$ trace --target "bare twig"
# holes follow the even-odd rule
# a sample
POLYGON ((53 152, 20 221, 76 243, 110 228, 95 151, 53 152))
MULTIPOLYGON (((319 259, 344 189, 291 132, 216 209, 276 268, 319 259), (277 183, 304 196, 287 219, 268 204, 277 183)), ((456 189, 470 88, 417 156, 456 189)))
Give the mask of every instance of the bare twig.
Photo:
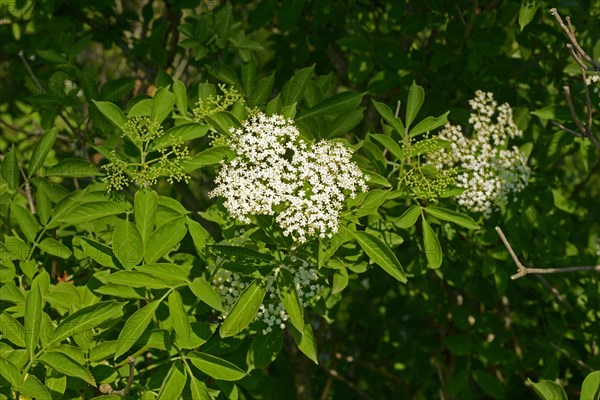
POLYGON ((19 170, 25 182, 25 194, 28 201, 30 211, 32 214, 36 214, 36 209, 35 204, 32 197, 30 184, 27 176, 24 172, 20 165, 19 170))
POLYGON ((564 304, 566 308, 570 311, 573 311, 573 308, 569 302, 561 295, 559 291, 546 280, 543 276, 539 274, 535 274, 535 276, 559 301, 564 304))
POLYGON ((126 387, 120 390, 114 390, 110 385, 106 384, 100 385, 100 390, 103 394, 114 395, 124 397, 128 394, 131 387, 133 383, 135 371, 134 364, 136 359, 132 356, 128 356, 127 361, 129 365, 129 375, 126 387))
POLYGON ((512 281, 531 273, 538 274, 543 274, 566 273, 584 271, 596 271, 600 273, 600 265, 590 266, 579 266, 559 268, 533 268, 527 267, 521 263, 504 234, 500 227, 495 227, 496 230, 515 263, 518 269, 518 273, 511 276, 512 281))
POLYGON ((550 342, 550 346, 564 355, 570 360, 575 363, 579 366, 588 370, 592 372, 596 370, 595 369, 582 361, 570 355, 569 353, 552 342, 550 342))
MULTIPOLYGON (((570 17, 566 17, 568 26, 564 23, 556 8, 551 8, 550 12, 555 18, 567 36, 571 44, 580 56, 584 58, 588 63, 592 64, 593 69, 600 71, 600 64, 595 61, 582 49, 577 40, 574 31, 573 27, 571 24, 570 17)), ((592 69, 586 66, 586 69, 592 69)))

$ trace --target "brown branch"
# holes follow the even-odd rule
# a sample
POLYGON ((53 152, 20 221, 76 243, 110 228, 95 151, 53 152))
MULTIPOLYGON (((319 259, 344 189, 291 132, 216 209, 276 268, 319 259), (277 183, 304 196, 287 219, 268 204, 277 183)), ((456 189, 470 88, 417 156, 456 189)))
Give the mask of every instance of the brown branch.
POLYGON ((99 389, 101 393, 110 395, 114 395, 124 397, 128 394, 131 387, 133 383, 135 371, 134 364, 136 359, 132 356, 128 356, 127 361, 129 365, 129 375, 128 379, 127 384, 124 389, 118 390, 114 390, 109 384, 104 384, 100 385, 99 389))
POLYGON ((595 369, 582 361, 573 357, 569 353, 552 342, 549 343, 551 347, 567 357, 567 358, 581 367, 593 372, 595 371, 595 369))
POLYGON ((518 269, 517 273, 511 276, 512 280, 518 279, 530 273, 539 274, 544 274, 565 273, 585 271, 596 271, 600 273, 600 265, 590 266, 580 266, 557 268, 533 268, 527 267, 521 263, 500 227, 495 227, 496 230, 515 263, 518 269))
MULTIPOLYGON (((567 36, 570 42, 570 45, 573 46, 575 51, 589 63, 593 65, 593 69, 600 71, 600 64, 596 62, 582 49, 577 40, 574 31, 573 27, 571 24, 570 17, 566 17, 568 26, 564 23, 556 8, 551 8, 550 12, 555 18, 567 36)), ((591 67, 585 66, 586 70, 592 69, 591 67)))

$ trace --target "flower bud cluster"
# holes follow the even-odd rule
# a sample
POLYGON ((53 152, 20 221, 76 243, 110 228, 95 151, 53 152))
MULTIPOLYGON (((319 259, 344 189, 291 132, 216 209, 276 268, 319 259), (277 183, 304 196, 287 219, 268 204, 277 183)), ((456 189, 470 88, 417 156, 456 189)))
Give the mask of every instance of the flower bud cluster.
POLYGON ((203 99, 198 100, 195 107, 192 111, 194 116, 194 120, 199 123, 204 122, 205 117, 209 116, 217 112, 229 110, 228 109, 236 103, 244 101, 242 96, 235 88, 222 84, 217 85, 223 94, 221 95, 210 95, 203 99))
POLYGON ((224 205, 231 214, 241 222, 250 223, 249 215, 273 215, 286 236, 291 235, 296 241, 305 242, 308 236, 331 237, 338 229, 340 211, 347 196, 354 198, 357 190, 366 191, 365 175, 351 159, 352 152, 341 143, 323 140, 312 145, 303 139, 292 121, 279 115, 267 116, 261 113, 250 117, 240 129, 232 129, 231 147, 238 155, 228 163, 223 162, 216 180, 217 187, 210 193, 211 197, 221 196, 225 198, 224 205))
POLYGON ((429 163, 439 169, 456 168, 460 171, 456 177, 456 185, 467 190, 457 197, 459 204, 475 212, 483 212, 487 218, 495 208, 507 202, 509 193, 521 191, 527 184, 530 174, 526 156, 515 146, 508 148, 508 140, 523 135, 514 122, 511 107, 506 103, 500 105, 493 99, 493 94, 477 91, 475 97, 469 103, 473 111, 470 115, 469 122, 473 127, 472 137, 465 136, 461 127, 447 124, 440 134, 440 138, 451 142, 451 146, 429 157, 429 163))
MULTIPOLYGON (((270 332, 275 328, 284 329, 289 317, 281 301, 279 291, 277 287, 277 275, 282 268, 288 270, 292 275, 301 306, 304 307, 316 298, 323 287, 318 281, 317 266, 294 256, 289 256, 285 263, 281 263, 271 274, 266 277, 266 294, 255 318, 256 321, 260 321, 264 324, 263 334, 270 332)), ((223 269, 218 269, 212 284, 221 296, 226 311, 220 317, 225 319, 241 293, 247 285, 247 278, 240 274, 223 269)))

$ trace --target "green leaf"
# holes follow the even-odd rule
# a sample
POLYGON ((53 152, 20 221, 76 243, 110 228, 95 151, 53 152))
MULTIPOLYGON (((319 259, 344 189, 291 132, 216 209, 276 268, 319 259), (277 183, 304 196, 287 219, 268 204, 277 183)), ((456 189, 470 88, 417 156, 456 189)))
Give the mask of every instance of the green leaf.
POLYGON ((2 177, 8 184, 11 189, 15 189, 19 187, 19 170, 17 162, 15 150, 13 146, 4 156, 1 167, 1 173, 2 177))
POLYGON ((128 210, 130 207, 130 203, 117 203, 110 201, 96 201, 94 202, 89 202, 77 205, 69 212, 58 218, 58 222, 62 222, 71 225, 78 225, 80 224, 109 216, 121 214, 128 210))
POLYGON ((425 95, 424 89, 413 81, 413 82, 410 88, 407 100, 406 119, 406 123, 407 129, 411 125, 421 108, 423 104, 425 95))
POLYGON ((187 174, 205 166, 217 164, 226 158, 231 158, 235 157, 235 153, 232 150, 225 146, 216 146, 203 151, 197 154, 189 160, 182 162, 182 167, 187 174))
POLYGON ((170 114, 174 106, 175 102, 175 95, 164 88, 159 88, 156 92, 153 98, 150 119, 159 123, 162 123, 166 117, 170 114))
POLYGON ((190 379, 190 391, 192 396, 192 400, 211 400, 213 399, 208 390, 205 384, 192 375, 189 375, 190 379))
POLYGON ((359 231, 353 232, 344 227, 341 229, 346 229, 349 234, 356 239, 360 246, 372 260, 394 278, 403 283, 407 282, 407 279, 403 270, 402 266, 390 248, 382 241, 373 235, 363 231, 359 231))
POLYGON ((25 395, 37 400, 52 400, 52 398, 46 387, 41 383, 35 375, 29 374, 26 378, 24 382, 17 389, 18 391, 25 395))
POLYGON ((359 94, 354 91, 344 91, 346 92, 339 93, 320 102, 306 111, 299 117, 297 119, 298 121, 303 119, 310 118, 325 117, 323 116, 333 115, 348 111, 359 106, 362 100, 363 95, 359 94))
POLYGON ((10 207, 11 214, 17 222, 23 233, 29 242, 33 243, 35 239, 37 231, 39 230, 40 226, 39 224, 31 212, 28 210, 15 203, 13 203, 10 207))
POLYGON ((116 268, 116 258, 113 253, 111 248, 99 242, 83 237, 75 237, 73 240, 73 245, 80 245, 85 255, 91 258, 95 261, 102 266, 116 268))
POLYGON ((377 102, 373 100, 373 104, 378 112, 388 125, 389 124, 398 133, 403 137, 405 133, 405 129, 403 124, 401 120, 395 116, 391 109, 387 105, 383 103, 377 102))
POLYGON ((256 279, 243 290, 227 317, 220 328, 220 336, 224 338, 236 335, 247 327, 256 315, 265 295, 266 290, 261 281, 256 279))
POLYGON ((539 6, 539 0, 522 0, 521 8, 519 12, 518 21, 521 31, 532 21, 539 6))
POLYGON ((184 83, 180 79, 175 79, 173 83, 173 91, 175 95, 176 103, 178 111, 181 115, 186 116, 188 111, 187 104, 187 100, 188 102, 186 87, 184 83))
POLYGON ((580 400, 600 400, 600 371, 594 371, 587 375, 582 385, 580 397, 580 400))
POLYGON ((67 158, 52 166, 45 168, 40 171, 40 175, 47 176, 55 176, 77 178, 92 177, 100 175, 100 173, 94 165, 82 159, 67 158))
POLYGON ((228 361, 207 353, 194 351, 187 354, 188 359, 192 362, 193 365, 206 374, 216 379, 227 381, 236 381, 245 377, 247 373, 234 364, 228 361))
POLYGON ((250 370, 255 369, 262 369, 275 360, 280 352, 283 344, 283 330, 279 329, 277 327, 266 334, 258 333, 250 344, 246 357, 246 362, 250 370))
MULTIPOLYGON (((492 397, 496 399, 504 399, 504 393, 502 385, 494 376, 487 372, 482 370, 475 370, 472 372, 472 376, 475 381, 483 390, 487 394, 492 397)), ((552 398, 552 400, 558 400, 558 398, 552 398)))
POLYGON ((429 116, 422 120, 410 130, 409 135, 410 137, 414 137, 426 132, 429 132, 439 127, 444 126, 448 122, 447 118, 449 111, 437 117, 429 116))
POLYGON ((170 369, 167 376, 163 382, 158 395, 157 400, 170 400, 179 399, 181 394, 183 391, 187 378, 186 374, 183 367, 181 360, 176 360, 173 364, 170 369))
POLYGON ((241 87, 239 78, 236 73, 234 69, 227 65, 222 63, 215 63, 206 66, 207 69, 210 75, 227 84, 234 87, 241 87))
POLYGON ((219 253, 225 256, 244 259, 251 259, 265 261, 273 261, 274 257, 270 254, 260 252, 251 248, 241 246, 221 245, 212 245, 211 248, 215 250, 219 253))
POLYGON ((42 251, 48 254, 65 259, 71 258, 72 254, 71 250, 60 242, 52 238, 45 238, 38 246, 42 251))
POLYGON ((542 380, 536 383, 528 379, 537 395, 544 400, 568 400, 567 396, 562 386, 552 381, 548 380, 542 380))
POLYGON ((0 315, 0 332, 2 333, 3 337, 7 339, 15 345, 19 347, 26 347, 25 336, 25 330, 22 324, 12 316, 6 312, 2 312, 0 315))
POLYGON ((113 301, 107 301, 94 304, 90 306, 81 309, 63 319, 54 332, 53 342, 59 342, 73 335, 86 332, 112 319, 120 318, 123 314, 122 309, 124 303, 113 301))
POLYGON ((206 121, 208 121, 212 127, 220 133, 226 136, 230 136, 230 128, 240 128, 241 124, 237 118, 230 112, 224 111, 220 111, 205 117, 206 121))
POLYGON ((175 126, 169 129, 162 135, 154 140, 153 141, 150 147, 151 150, 158 150, 170 146, 174 143, 181 143, 205 136, 209 130, 209 126, 196 123, 188 123, 175 126))
MULTIPOLYGON (((136 226, 131 222, 123 220, 119 220, 113 233, 112 240, 112 246, 114 254, 122 265, 128 269, 138 264, 143 259, 143 250, 144 248, 142 238, 136 226)), ((158 202, 157 197, 155 202, 158 202)))
MULTIPOLYGON (((127 115, 129 119, 130 118, 141 116, 146 117, 150 117, 152 111, 153 103, 153 99, 148 99, 148 98, 139 101, 132 106, 129 110, 127 115)), ((133 141, 131 137, 129 138, 133 141)))
POLYGON ((44 162, 48 154, 53 147, 57 136, 57 129, 53 128, 42 135, 34 147, 29 163, 28 172, 28 176, 31 177, 35 171, 36 171, 44 165, 44 162))
POLYGON ((398 219, 394 220, 394 225, 395 225, 401 228, 406 229, 412 226, 416 223, 418 219, 421 214, 421 207, 417 206, 418 205, 413 205, 406 210, 398 219))
POLYGON ((224 312, 224 309, 221 302, 221 298, 212 286, 203 278, 195 278, 189 286, 190 289, 194 294, 199 299, 206 304, 214 309, 219 311, 224 312))
POLYGON ((203 256, 206 245, 213 244, 214 240, 210 234, 199 222, 195 221, 188 217, 186 217, 186 222, 188 226, 188 229, 194 243, 194 245, 198 254, 199 255, 203 256))
POLYGON ((169 263, 156 263, 154 264, 148 264, 136 266, 135 269, 141 272, 143 272, 157 278, 167 281, 175 282, 179 285, 189 282, 187 280, 191 266, 185 266, 169 263))
POLYGON ((310 359, 316 364, 318 365, 317 348, 316 342, 312 328, 310 323, 306 322, 302 331, 297 330, 296 328, 292 326, 291 329, 294 340, 300 350, 310 359))
POLYGON ((19 370, 13 363, 6 359, 2 356, 0 356, 0 375, 6 379, 15 389, 20 385, 21 381, 21 376, 19 370))
POLYGON ((248 62, 243 62, 241 65, 241 76, 242 86, 244 91, 245 97, 250 96, 255 89, 255 85, 257 77, 257 64, 256 60, 253 56, 248 62))
POLYGON ((119 335, 117 341, 117 345, 114 357, 115 360, 130 349, 145 331, 153 317, 156 310, 163 299, 158 300, 154 300, 138 310, 128 318, 119 335))
POLYGON ((175 290, 168 296, 169 317, 172 321, 173 327, 177 335, 178 343, 185 348, 190 348, 191 331, 189 319, 183 305, 183 301, 178 291, 175 290))
POLYGON ((155 262, 165 255, 187 235, 187 227, 184 218, 180 217, 181 218, 176 218, 162 225, 152 233, 150 235, 144 250, 144 258, 146 262, 150 264, 155 262))
POLYGON ((121 129, 125 123, 126 123, 127 119, 121 109, 114 104, 109 102, 104 102, 92 100, 101 113, 118 128, 121 129))
POLYGON ((330 239, 319 239, 318 262, 318 267, 320 268, 334 255, 341 245, 349 240, 347 229, 341 229, 330 239))
POLYGON ((46 351, 37 359, 40 361, 60 373, 80 379, 95 387, 96 383, 91 373, 85 368, 77 362, 63 353, 51 351, 46 351))
POLYGON ((178 279, 174 277, 167 279, 160 277, 153 276, 147 273, 138 271, 120 271, 112 274, 99 277, 102 282, 128 286, 136 288, 161 289, 178 287, 186 283, 186 281, 178 279))
POLYGON ((346 268, 341 268, 343 269, 336 270, 333 277, 332 294, 340 293, 347 287, 348 283, 348 273, 346 268))
POLYGON ((428 206, 424 209, 427 213, 439 219, 446 221, 452 222, 468 229, 479 229, 479 226, 473 219, 466 215, 458 212, 443 208, 435 206, 428 206))
POLYGON ((367 170, 361 168, 362 173, 368 178, 367 181, 368 183, 373 185, 374 184, 379 185, 385 187, 391 187, 391 184, 382 176, 372 171, 367 170))
POLYGON ((134 208, 135 222, 138 230, 144 243, 144 247, 149 238, 150 235, 154 229, 158 207, 158 196, 156 192, 152 190, 148 190, 144 191, 140 191, 136 192, 134 202, 134 208))
POLYGON ((254 89, 247 99, 249 106, 255 106, 264 104, 269 98, 271 94, 274 82, 274 73, 271 73, 269 76, 259 79, 254 89))
POLYGON ((25 327, 25 341, 27 350, 31 359, 33 356, 39 340, 41 327, 43 300, 41 291, 38 285, 33 285, 28 293, 27 293, 25 301, 25 313, 24 317, 25 327))
POLYGON ((336 137, 336 136, 344 134, 351 131, 355 127, 362 121, 364 116, 363 113, 365 109, 364 107, 361 107, 342 113, 336 117, 334 121, 331 124, 331 128, 324 136, 328 138, 336 137))
POLYGON ((384 203, 389 192, 390 191, 375 189, 369 192, 358 208, 350 213, 349 216, 355 218, 359 218, 374 213, 378 209, 380 205, 384 203))
POLYGON ((404 157, 404 152, 396 141, 392 138, 386 135, 382 134, 371 134, 371 137, 376 140, 384 146, 398 160, 402 160, 404 157))
POLYGON ((277 276, 277 287, 279 292, 279 296, 292 324, 299 330, 303 330, 304 322, 303 309, 297 292, 293 277, 289 271, 281 267, 277 276))
POLYGON ((293 103, 297 103, 301 99, 311 77, 314 70, 314 64, 312 66, 299 70, 294 77, 284 84, 281 93, 281 105, 285 106, 289 105, 293 103))
POLYGON ((440 268, 443 258, 442 249, 436 234, 427 221, 422 217, 422 224, 424 244, 425 254, 430 268, 440 268))
POLYGON ((46 225, 50 218, 52 211, 52 205, 49 194, 47 192, 45 187, 39 185, 36 192, 36 199, 37 211, 39 219, 42 225, 46 225))

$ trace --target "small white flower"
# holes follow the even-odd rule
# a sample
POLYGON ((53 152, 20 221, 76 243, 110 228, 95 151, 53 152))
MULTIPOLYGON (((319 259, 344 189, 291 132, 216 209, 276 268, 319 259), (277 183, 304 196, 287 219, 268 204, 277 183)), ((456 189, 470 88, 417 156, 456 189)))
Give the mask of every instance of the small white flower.
POLYGON ((521 191, 526 185, 529 179, 530 173, 526 157, 516 146, 508 149, 508 140, 523 135, 513 120, 511 107, 506 103, 499 106, 491 94, 477 91, 475 97, 468 102, 474 112, 470 114, 469 122, 474 128, 473 136, 469 138, 464 135, 460 126, 454 126, 448 123, 438 137, 452 142, 450 148, 441 150, 430 158, 429 163, 440 169, 449 168, 458 168, 462 171, 457 177, 457 185, 467 190, 457 197, 459 204, 476 212, 483 212, 487 218, 498 205, 508 202, 508 193, 521 191))
POLYGON ((352 152, 339 142, 321 141, 311 145, 304 141, 292 121, 279 115, 268 116, 259 114, 245 122, 242 128, 232 131, 231 147, 238 155, 228 164, 223 163, 216 179, 216 188, 210 193, 211 197, 221 196, 225 198, 224 206, 239 222, 250 223, 249 215, 273 215, 286 236, 291 235, 296 241, 305 242, 309 237, 318 236, 322 238, 329 237, 338 230, 339 215, 347 196, 355 197, 357 191, 366 191, 365 175, 351 159, 352 152), (275 206, 284 205, 284 210, 276 214, 275 206))

